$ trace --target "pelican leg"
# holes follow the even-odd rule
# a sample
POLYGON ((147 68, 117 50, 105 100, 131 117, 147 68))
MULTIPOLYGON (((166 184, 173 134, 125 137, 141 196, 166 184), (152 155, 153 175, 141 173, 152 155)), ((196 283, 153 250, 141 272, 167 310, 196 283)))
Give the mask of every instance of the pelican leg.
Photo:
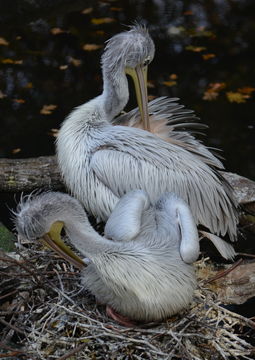
POLYGON ((106 307, 106 314, 121 325, 128 327, 135 327, 136 325, 136 323, 124 316, 116 312, 113 308, 108 305, 106 307))

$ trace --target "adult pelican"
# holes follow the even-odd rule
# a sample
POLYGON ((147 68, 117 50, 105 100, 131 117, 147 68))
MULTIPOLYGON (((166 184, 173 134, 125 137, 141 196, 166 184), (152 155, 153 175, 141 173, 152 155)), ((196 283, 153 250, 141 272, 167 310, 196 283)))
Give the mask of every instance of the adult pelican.
POLYGON ((133 190, 121 198, 106 223, 104 237, 100 236, 90 224, 83 208, 77 200, 64 193, 48 192, 35 196, 31 196, 21 202, 18 207, 15 219, 16 229, 21 236, 31 240, 43 238, 50 246, 59 251, 60 232, 63 224, 70 242, 85 256, 89 259, 88 267, 83 267, 81 278, 85 288, 89 289, 101 303, 107 304, 107 313, 116 320, 125 325, 132 325, 128 319, 142 321, 154 321, 163 319, 172 315, 187 307, 191 301, 196 284, 196 278, 192 264, 197 258, 199 254, 199 240, 196 226, 189 208, 186 203, 175 195, 168 193, 164 194, 157 200, 155 205, 151 205, 148 194, 141 190, 133 190))
MULTIPOLYGON (((57 153, 59 166, 65 183, 75 197, 83 203, 87 211, 102 220, 107 220, 114 208, 119 198, 132 189, 144 189, 148 194, 151 202, 155 203, 159 196, 165 192, 174 192, 188 203, 197 224, 201 224, 213 234, 224 236, 227 232, 232 241, 236 238, 237 213, 236 208, 237 204, 233 196, 231 187, 222 177, 218 171, 223 165, 206 147, 189 134, 171 131, 171 139, 165 141, 151 133, 142 129, 119 125, 115 126, 111 123, 127 103, 129 95, 126 72, 134 77, 137 93, 141 95, 138 101, 145 129, 150 129, 148 117, 146 83, 147 66, 154 57, 154 44, 146 29, 141 26, 134 26, 128 31, 116 35, 108 41, 102 58, 103 86, 102 94, 90 101, 74 109, 61 126, 57 141, 57 153)), ((178 121, 182 122, 183 118, 193 118, 189 113, 185 115, 185 110, 176 108, 176 103, 171 108, 169 100, 168 105, 172 111, 168 116, 174 125, 169 130, 179 127, 178 121)), ((228 249, 224 257, 232 257, 233 251, 228 254, 228 249)), ((220 245, 220 241, 215 235, 216 242, 220 245)))

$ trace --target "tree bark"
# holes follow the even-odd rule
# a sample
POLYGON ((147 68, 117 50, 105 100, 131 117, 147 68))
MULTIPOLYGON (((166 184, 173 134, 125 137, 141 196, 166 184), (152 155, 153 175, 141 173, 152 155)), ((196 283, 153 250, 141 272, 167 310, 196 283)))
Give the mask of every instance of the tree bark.
POLYGON ((61 178, 55 156, 47 156, 43 157, 22 159, 0 159, 0 192, 19 192, 23 191, 26 192, 41 188, 45 189, 58 190, 64 187, 61 178))
POLYGON ((240 264, 238 260, 239 265, 235 267, 235 264, 225 265, 223 270, 218 271, 212 263, 206 270, 210 272, 209 279, 205 282, 206 286, 210 287, 217 295, 219 301, 225 304, 243 304, 249 299, 255 297, 255 260, 244 261, 240 264))

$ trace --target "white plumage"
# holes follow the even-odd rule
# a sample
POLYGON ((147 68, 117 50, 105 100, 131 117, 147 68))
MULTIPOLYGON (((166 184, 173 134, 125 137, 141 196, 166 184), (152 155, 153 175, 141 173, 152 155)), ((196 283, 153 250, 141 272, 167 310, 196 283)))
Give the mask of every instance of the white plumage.
POLYGON ((65 194, 50 192, 29 198, 19 204, 16 215, 16 229, 21 236, 33 240, 43 237, 45 233, 50 233, 51 226, 57 221, 63 222, 69 240, 82 254, 90 259, 90 263, 82 272, 82 282, 85 288, 89 289, 101 303, 106 304, 121 314, 135 320, 142 321, 154 321, 168 317, 187 307, 191 301, 196 284, 196 280, 192 262, 197 259, 199 252, 199 243, 197 229, 189 208, 185 202, 175 195, 168 193, 163 195, 156 201, 154 207, 150 203, 149 198, 145 191, 137 190, 129 193, 119 200, 105 227, 105 237, 101 236, 92 228, 80 203, 75 199, 65 194))
POLYGON ((159 132, 165 140, 160 139, 157 135, 141 129, 118 125, 114 127, 112 123, 122 124, 139 123, 135 110, 124 118, 114 119, 128 102, 128 86, 125 69, 134 69, 143 67, 148 59, 152 60, 154 53, 154 45, 146 30, 141 27, 134 27, 129 31, 117 35, 109 41, 102 59, 102 66, 104 82, 104 89, 102 94, 96 98, 75 109, 62 124, 57 141, 57 154, 60 169, 67 187, 71 190, 72 194, 82 202, 88 212, 105 221, 111 214, 119 198, 129 191, 135 189, 144 189, 148 194, 151 202, 155 203, 161 194, 165 192, 174 192, 188 203, 196 223, 202 225, 214 234, 224 236, 227 232, 233 241, 236 237, 237 213, 236 208, 237 204, 229 184, 223 179, 218 170, 223 168, 221 162, 200 142, 191 134, 186 131, 181 132, 180 128, 186 122, 193 122, 196 129, 195 117, 170 99, 159 99, 158 103, 152 102, 149 106, 154 114, 155 124, 159 124, 159 132), (165 112, 158 110, 163 103, 165 112), (162 121, 162 116, 166 114, 166 120, 162 121))

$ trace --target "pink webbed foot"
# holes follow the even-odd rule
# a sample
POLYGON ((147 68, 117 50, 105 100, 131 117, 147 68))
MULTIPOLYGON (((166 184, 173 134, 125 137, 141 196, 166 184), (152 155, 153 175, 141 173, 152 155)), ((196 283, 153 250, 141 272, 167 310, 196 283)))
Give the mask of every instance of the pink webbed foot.
POLYGON ((128 327, 135 327, 137 324, 133 321, 129 319, 129 318, 118 313, 112 308, 108 305, 106 307, 106 314, 121 325, 128 327))

